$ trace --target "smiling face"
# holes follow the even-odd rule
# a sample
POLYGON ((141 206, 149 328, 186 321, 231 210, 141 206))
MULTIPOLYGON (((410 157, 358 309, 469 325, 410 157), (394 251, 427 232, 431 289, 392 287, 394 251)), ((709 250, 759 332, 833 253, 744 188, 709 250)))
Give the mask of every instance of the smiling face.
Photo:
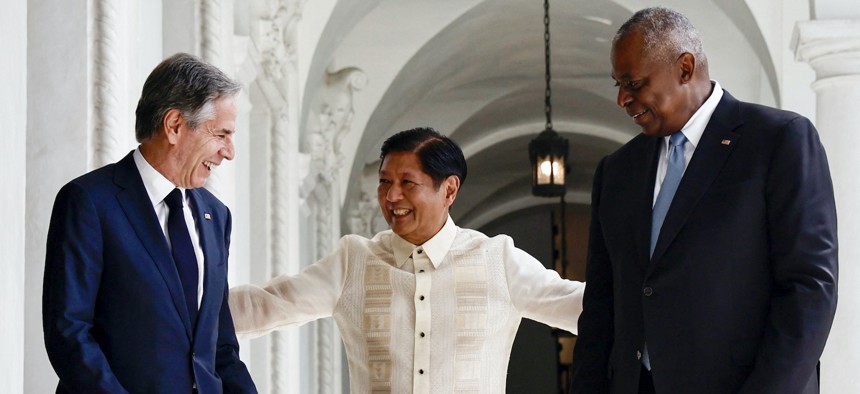
POLYGON ((641 127, 644 134, 654 136, 665 136, 680 130, 686 123, 701 103, 695 104, 691 98, 689 84, 692 74, 692 55, 685 53, 671 63, 662 62, 649 58, 643 50, 643 39, 640 32, 633 31, 614 43, 611 54, 612 76, 618 88, 617 104, 624 109, 637 125, 641 127))
POLYGON ((447 219, 449 208, 454 202, 460 184, 458 176, 449 176, 436 187, 431 176, 424 172, 418 156, 412 152, 392 152, 385 156, 379 171, 378 202, 383 215, 394 233, 414 245, 421 245, 435 235, 444 225, 447 219))
POLYGON ((166 161, 163 173, 170 180, 178 186, 186 188, 195 188, 204 186, 213 169, 220 165, 223 159, 232 160, 235 154, 232 140, 234 132, 237 112, 234 99, 228 96, 213 100, 214 115, 213 119, 201 123, 196 130, 190 128, 187 122, 178 110, 171 109, 165 117, 167 138, 171 145, 169 157, 166 161))

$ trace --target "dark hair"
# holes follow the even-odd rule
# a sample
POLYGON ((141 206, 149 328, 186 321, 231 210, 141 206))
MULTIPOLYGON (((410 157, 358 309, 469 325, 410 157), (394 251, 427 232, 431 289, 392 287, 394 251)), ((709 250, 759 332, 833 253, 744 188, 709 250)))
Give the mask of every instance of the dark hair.
POLYGON ((144 84, 136 111, 136 138, 139 143, 150 138, 160 129, 165 115, 171 109, 179 110, 192 129, 196 129, 200 123, 213 119, 215 115, 213 102, 221 97, 234 96, 242 87, 217 68, 191 55, 184 53, 178 53, 161 62, 150 74, 144 84))
POLYGON ((423 171, 433 179, 435 185, 437 189, 448 176, 455 175, 459 178, 461 185, 465 182, 467 171, 467 164, 462 151, 458 145, 448 137, 429 127, 422 127, 399 132, 388 138, 382 145, 380 156, 382 160, 390 153, 397 152, 412 152, 417 155, 421 163, 423 171))

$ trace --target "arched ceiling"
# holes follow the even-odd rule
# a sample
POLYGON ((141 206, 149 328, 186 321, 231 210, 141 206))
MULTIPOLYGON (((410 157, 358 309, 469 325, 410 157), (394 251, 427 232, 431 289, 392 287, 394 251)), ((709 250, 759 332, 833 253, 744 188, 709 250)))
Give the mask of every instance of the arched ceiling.
MULTIPOLYGON (((557 201, 531 197, 527 145, 544 127, 543 95, 544 91, 543 5, 537 0, 375 0, 366 2, 341 0, 335 5, 321 39, 310 70, 356 66, 367 74, 368 86, 355 94, 353 130, 343 142, 349 168, 344 169, 345 190, 342 196, 346 208, 359 199, 361 191, 375 189, 375 179, 369 179, 367 168, 378 167, 378 152, 383 140, 399 130, 428 125, 452 137, 466 152, 470 174, 452 213, 460 226, 475 227, 509 211, 543 203, 553 204, 557 201)), ((617 29, 636 9, 651 5, 637 0, 596 1, 586 0, 551 1, 552 102, 554 128, 570 140, 572 167, 568 200, 587 203, 592 175, 598 161, 638 133, 638 128, 617 108, 608 59, 611 39, 617 29)), ((686 13, 702 32, 712 74, 737 97, 767 102, 775 101, 773 66, 756 24, 743 0, 667 1, 662 3, 686 13)), ((310 98, 315 90, 312 71, 306 89, 310 98)))

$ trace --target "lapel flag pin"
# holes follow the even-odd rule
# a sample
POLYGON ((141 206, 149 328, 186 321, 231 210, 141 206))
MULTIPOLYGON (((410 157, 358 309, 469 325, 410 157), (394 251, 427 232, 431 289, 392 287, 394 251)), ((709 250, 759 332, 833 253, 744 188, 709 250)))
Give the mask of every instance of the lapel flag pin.
POLYGON ((211 220, 212 218, 210 214, 208 213, 204 213, 204 216, 205 220, 211 220))
POLYGON ((731 144, 731 140, 727 139, 723 139, 721 142, 722 145, 726 145, 727 146, 731 144))

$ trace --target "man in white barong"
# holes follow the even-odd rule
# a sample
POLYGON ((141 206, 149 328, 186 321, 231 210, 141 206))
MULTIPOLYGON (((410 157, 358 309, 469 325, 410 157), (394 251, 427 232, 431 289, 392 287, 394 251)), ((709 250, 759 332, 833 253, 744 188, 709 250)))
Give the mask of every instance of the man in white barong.
POLYGON ((379 206, 391 229, 376 234, 371 240, 353 234, 342 237, 333 253, 293 276, 278 276, 261 288, 247 284, 230 290, 230 305, 239 337, 257 337, 272 331, 331 316, 335 318, 348 355, 351 393, 405 392, 422 393, 504 393, 508 362, 515 335, 523 317, 576 333, 585 283, 566 280, 514 245, 510 237, 503 235, 490 238, 477 231, 457 227, 448 213, 467 174, 466 161, 460 148, 449 138, 430 128, 418 128, 394 134, 381 148, 378 193, 379 206))

